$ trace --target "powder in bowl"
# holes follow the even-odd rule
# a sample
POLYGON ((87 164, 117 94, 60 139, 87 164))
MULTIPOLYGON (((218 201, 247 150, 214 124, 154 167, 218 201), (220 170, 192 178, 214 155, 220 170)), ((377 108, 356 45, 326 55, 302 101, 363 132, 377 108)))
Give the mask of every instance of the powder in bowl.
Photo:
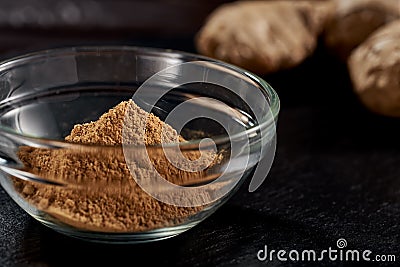
MULTIPOLYGON (((178 139, 181 143, 185 141, 172 127, 166 124, 153 114, 147 113, 130 100, 122 102, 102 115, 97 121, 75 125, 69 135, 65 137, 66 141, 79 144, 112 146, 112 149, 87 146, 83 150, 71 148, 47 149, 24 146, 19 149, 18 156, 28 171, 46 179, 63 185, 54 185, 44 184, 13 178, 14 185, 21 196, 34 206, 65 224, 84 230, 106 232, 140 232, 183 223, 186 219, 202 210, 206 206, 188 207, 180 207, 163 203, 146 193, 135 181, 131 175, 146 176, 151 174, 148 170, 138 165, 132 173, 127 166, 122 147, 122 132, 126 111, 133 120, 132 125, 145 124, 145 134, 144 138, 146 146, 161 144, 161 132, 166 131, 167 138, 162 139, 164 143, 171 143, 178 139)), ((152 164, 161 175, 170 182, 180 185, 201 180, 207 176, 207 168, 198 172, 189 172, 176 168, 157 149, 155 154, 149 154, 152 164)), ((143 133, 139 132, 140 127, 130 127, 128 131, 130 143, 135 144, 143 140, 143 133)), ((210 153, 208 158, 209 168, 221 161, 222 155, 210 153)), ((190 160, 196 160, 200 155, 200 151, 190 151, 184 155, 190 160)))

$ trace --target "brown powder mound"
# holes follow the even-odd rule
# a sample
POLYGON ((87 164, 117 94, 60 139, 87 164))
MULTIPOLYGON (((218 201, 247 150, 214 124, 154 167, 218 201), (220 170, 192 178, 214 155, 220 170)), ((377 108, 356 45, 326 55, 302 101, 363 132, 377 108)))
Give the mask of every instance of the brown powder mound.
MULTIPOLYGON (((122 102, 104 114, 96 121, 88 123, 75 125, 70 134, 64 140, 76 143, 110 145, 120 145, 123 141, 122 135, 124 124, 125 122, 125 130, 129 135, 129 144, 136 144, 141 143, 144 135, 145 144, 148 145, 161 144, 161 135, 164 126, 166 143, 171 143, 177 140, 184 141, 171 126, 167 125, 152 113, 148 113, 135 104, 132 100, 122 102), (145 122, 146 123, 145 134, 140 130, 145 128, 144 127, 145 122)), ((127 141, 128 137, 124 139, 127 141)))
MULTIPOLYGON (((111 147, 86 146, 75 148, 49 149, 42 149, 30 147, 20 147, 19 156, 28 171, 51 180, 66 184, 66 186, 45 185, 26 181, 15 178, 14 183, 17 190, 28 202, 63 222, 69 225, 82 229, 107 232, 132 232, 149 230, 166 226, 170 226, 184 222, 188 217, 201 211, 204 207, 179 207, 166 204, 155 199, 142 190, 135 181, 132 176, 152 178, 155 172, 143 166, 140 159, 127 165, 121 144, 123 140, 129 140, 129 144, 138 144, 144 140, 146 146, 161 143, 161 134, 163 130, 166 134, 163 141, 171 143, 177 140, 184 141, 171 126, 167 125, 157 117, 146 112, 130 100, 122 102, 104 114, 96 121, 75 126, 65 140, 73 143, 111 145, 111 147), (144 134, 140 129, 146 129, 144 134), (124 120, 126 124, 123 132, 124 120)), ((147 147, 147 153, 154 167, 166 180, 177 184, 194 183, 209 179, 208 171, 189 172, 176 168, 167 160, 160 147, 151 147, 147 147)), ((222 158, 208 151, 204 160, 199 164, 215 165, 222 158)), ((192 151, 182 154, 191 161, 199 158, 200 151, 192 151)))

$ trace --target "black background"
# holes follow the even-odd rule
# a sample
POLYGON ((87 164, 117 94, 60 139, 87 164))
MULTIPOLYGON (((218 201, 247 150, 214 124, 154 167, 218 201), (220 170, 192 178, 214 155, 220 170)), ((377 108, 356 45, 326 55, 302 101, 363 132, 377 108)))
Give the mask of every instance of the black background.
MULTIPOLYGON (((0 188, 0 266, 132 266, 136 265, 201 266, 250 266, 267 265, 257 260, 256 253, 267 244, 269 249, 301 250, 306 249, 322 250, 331 247, 335 248, 337 239, 346 238, 349 249, 370 250, 375 254, 394 254, 400 263, 400 134, 399 119, 380 116, 369 112, 361 103, 353 92, 346 66, 331 55, 320 45, 315 53, 298 67, 264 77, 280 95, 282 109, 278 119, 278 144, 274 163, 263 185, 253 193, 247 192, 248 182, 222 207, 202 223, 177 237, 153 243, 134 245, 108 245, 91 243, 70 238, 57 233, 41 225, 24 212, 0 188)), ((151 18, 154 7, 171 11, 162 18, 153 17, 160 22, 146 28, 146 20, 139 25, 131 21, 124 27, 109 28, 100 23, 85 27, 60 23, 56 25, 42 26, 21 24, 16 26, 3 21, 0 33, 2 59, 34 50, 72 45, 93 44, 121 44, 167 48, 191 52, 196 52, 193 40, 196 31, 207 14, 222 1, 206 1, 201 10, 191 0, 184 7, 186 27, 162 24, 173 17, 178 21, 175 14, 182 14, 176 8, 180 1, 153 1, 154 6, 146 11, 151 18), (188 16, 187 12, 192 12, 198 16, 188 16)), ((310 263, 273 261, 269 266, 308 266, 310 263)), ((322 265, 337 266, 358 265, 354 263, 325 261, 322 265)), ((135 11, 145 2, 134 1, 135 11)), ((47 7, 49 2, 37 1, 47 7)), ((96 1, 108 4, 112 1, 96 1)), ((366 262, 360 262, 359 266, 365 266, 366 262)), ((128 1, 115 1, 120 4, 128 1)), ((18 1, 25 5, 27 1, 18 1)))

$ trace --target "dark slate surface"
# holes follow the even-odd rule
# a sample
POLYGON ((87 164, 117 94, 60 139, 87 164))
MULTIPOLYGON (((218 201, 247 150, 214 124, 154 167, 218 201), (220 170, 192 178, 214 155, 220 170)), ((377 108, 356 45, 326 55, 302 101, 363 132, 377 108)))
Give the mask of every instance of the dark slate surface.
MULTIPOLYGON (((256 258, 256 253, 266 245, 271 249, 299 250, 306 249, 322 250, 331 247, 335 248, 337 239, 346 238, 349 249, 370 250, 375 254, 395 254, 399 265, 400 259, 400 134, 399 119, 388 118, 372 114, 365 109, 352 92, 345 66, 337 62, 320 48, 314 55, 300 66, 292 70, 264 77, 278 92, 281 98, 282 107, 278 124, 278 146, 274 163, 266 181, 255 193, 248 193, 246 184, 220 209, 201 224, 179 236, 159 242, 136 245, 109 245, 89 243, 64 236, 46 228, 27 215, 0 189, 0 266, 79 266, 86 263, 91 266, 133 266, 141 262, 145 266, 167 265, 172 266, 250 266, 266 265, 256 258)), ((129 40, 128 44, 133 44, 163 47, 195 52, 191 37, 181 40, 129 40)), ((269 266, 309 266, 310 263, 273 261, 269 266)), ((333 262, 325 261, 323 266, 344 266, 357 265, 339 261, 333 262)), ((365 262, 360 262, 358 266, 366 266, 365 262)))

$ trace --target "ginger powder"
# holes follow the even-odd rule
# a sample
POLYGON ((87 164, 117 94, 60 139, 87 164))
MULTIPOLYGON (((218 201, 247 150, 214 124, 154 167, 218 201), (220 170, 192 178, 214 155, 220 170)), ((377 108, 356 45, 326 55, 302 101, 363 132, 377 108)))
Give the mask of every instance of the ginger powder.
MULTIPOLYGON (((145 123, 146 134, 144 138, 146 145, 161 144, 161 132, 166 130, 167 143, 175 140, 186 141, 171 126, 167 125, 156 116, 148 113, 129 100, 122 102, 102 115, 98 120, 88 123, 75 125, 69 135, 65 137, 66 141, 79 144, 113 146, 109 148, 99 149, 99 146, 87 146, 84 150, 67 148, 53 149, 26 147, 20 147, 18 154, 27 171, 52 181, 61 185, 50 185, 21 180, 17 178, 13 179, 14 185, 21 196, 38 209, 50 215, 65 224, 85 230, 105 232, 130 232, 145 231, 167 226, 171 226, 182 223, 191 216, 201 211, 204 207, 179 207, 160 202, 142 190, 131 175, 149 175, 149 171, 138 166, 134 168, 134 174, 128 169, 122 148, 122 132, 125 114, 129 110, 133 123, 145 123)), ((207 169, 197 172, 190 172, 182 171, 171 164, 158 152, 149 157, 155 168, 167 180, 176 184, 184 184, 201 180, 207 177, 207 169)), ((144 137, 133 127, 129 129, 130 141, 134 144, 144 137)), ((199 156, 199 151, 191 151, 184 155, 190 160, 196 160, 199 156)), ((213 165, 222 158, 209 154, 213 165)))

